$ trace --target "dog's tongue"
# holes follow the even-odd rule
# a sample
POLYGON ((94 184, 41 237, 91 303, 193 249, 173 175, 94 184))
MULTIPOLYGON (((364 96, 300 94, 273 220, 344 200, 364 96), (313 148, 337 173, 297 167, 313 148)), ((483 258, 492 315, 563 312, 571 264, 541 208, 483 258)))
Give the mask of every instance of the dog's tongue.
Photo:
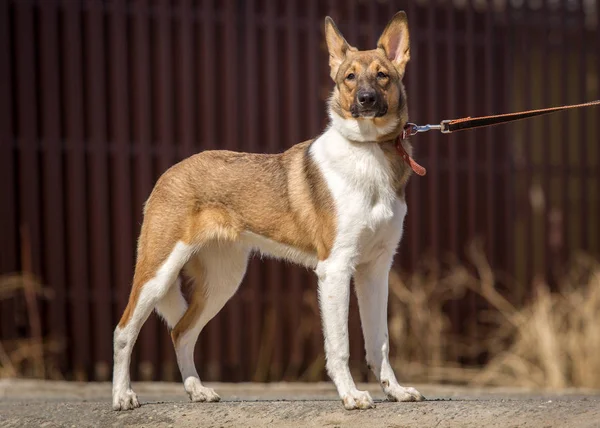
POLYGON ((399 136, 396 142, 396 146, 397 150, 402 158, 406 163, 412 169, 414 173, 420 176, 426 175, 426 169, 419 164, 410 156, 408 154, 402 145, 402 136, 399 136))

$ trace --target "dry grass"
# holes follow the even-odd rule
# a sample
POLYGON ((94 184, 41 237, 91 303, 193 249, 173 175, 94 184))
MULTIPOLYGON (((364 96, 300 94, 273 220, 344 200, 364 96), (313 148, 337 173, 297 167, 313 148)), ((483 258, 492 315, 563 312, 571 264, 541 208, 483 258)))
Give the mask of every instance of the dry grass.
POLYGON ((521 306, 514 304, 497 289, 502 285, 477 247, 473 245, 469 251, 472 268, 455 264, 445 268, 430 268, 404 279, 393 272, 390 277, 390 339, 394 349, 394 363, 401 378, 425 381, 467 382, 474 384, 523 386, 541 388, 586 387, 600 388, 600 283, 600 263, 588 257, 579 256, 553 292, 543 281, 537 281, 531 288, 533 292, 528 302, 521 306), (457 336, 454 332, 444 308, 452 299, 463 297, 466 292, 473 292, 482 297, 488 308, 479 312, 471 324, 479 324, 478 334, 457 336), (484 366, 460 366, 457 361, 467 361, 478 355, 486 355, 489 362, 484 366))
POLYGON ((28 273, 0 276, 0 301, 15 301, 20 298, 24 299, 28 329, 30 333, 29 337, 10 340, 0 341, 0 378, 12 377, 61 378, 60 373, 54 369, 52 362, 53 356, 59 353, 62 349, 62 345, 58 342, 45 340, 42 334, 42 330, 38 302, 40 298, 48 299, 52 297, 51 290, 44 288, 36 277, 28 273))

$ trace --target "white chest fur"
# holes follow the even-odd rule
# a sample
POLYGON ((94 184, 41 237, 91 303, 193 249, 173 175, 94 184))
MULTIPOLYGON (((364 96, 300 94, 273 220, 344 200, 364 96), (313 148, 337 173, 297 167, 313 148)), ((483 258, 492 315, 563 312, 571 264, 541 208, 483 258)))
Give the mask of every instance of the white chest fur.
POLYGON ((400 238, 403 220, 406 213, 406 206, 403 201, 399 201, 391 184, 391 169, 388 161, 380 147, 375 143, 354 143, 349 141, 332 126, 311 146, 311 153, 322 173, 335 202, 337 214, 337 231, 332 256, 342 252, 344 260, 349 257, 359 263, 374 256, 374 252, 396 246, 400 238))

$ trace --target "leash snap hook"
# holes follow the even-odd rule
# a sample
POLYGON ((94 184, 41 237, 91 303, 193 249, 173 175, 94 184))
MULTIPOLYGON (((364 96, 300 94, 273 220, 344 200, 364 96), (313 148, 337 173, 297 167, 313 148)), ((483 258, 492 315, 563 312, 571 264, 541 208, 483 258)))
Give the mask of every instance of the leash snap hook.
POLYGON ((402 138, 405 139, 408 137, 416 135, 418 133, 425 132, 433 130, 438 130, 443 133, 450 133, 449 125, 451 121, 447 120, 443 120, 440 124, 436 125, 432 124, 420 125, 413 123, 407 123, 404 128, 402 134, 402 138))

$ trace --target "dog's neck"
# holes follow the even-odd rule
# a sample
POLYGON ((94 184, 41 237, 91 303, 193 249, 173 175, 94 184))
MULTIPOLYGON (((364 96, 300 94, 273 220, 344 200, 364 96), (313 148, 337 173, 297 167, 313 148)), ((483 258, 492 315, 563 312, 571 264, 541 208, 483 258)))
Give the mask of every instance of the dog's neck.
POLYGON ((335 129, 345 138, 351 142, 356 143, 380 143, 394 141, 400 133, 402 128, 399 117, 388 120, 384 125, 377 125, 375 119, 361 118, 357 119, 353 118, 344 118, 334 111, 329 109, 330 122, 330 126, 335 129))

